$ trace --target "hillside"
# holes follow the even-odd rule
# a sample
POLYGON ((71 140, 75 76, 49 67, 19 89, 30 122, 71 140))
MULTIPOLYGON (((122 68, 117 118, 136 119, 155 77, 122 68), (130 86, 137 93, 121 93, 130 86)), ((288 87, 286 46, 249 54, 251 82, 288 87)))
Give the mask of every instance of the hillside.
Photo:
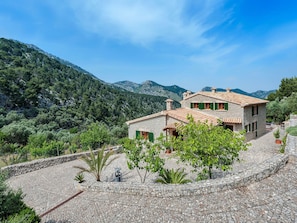
POLYGON ((46 53, 34 46, 22 43, 17 41, 0 38, 0 96, 1 114, 5 115, 9 112, 13 110, 26 115, 26 117, 35 117, 41 114, 53 112, 51 120, 59 123, 59 127, 63 129, 78 126, 85 122, 101 121, 109 125, 121 125, 127 120, 146 115, 159 111, 165 108, 165 98, 161 97, 137 94, 126 91, 120 90, 107 84, 80 68, 70 63, 57 58, 46 53), (66 122, 64 124, 54 119, 62 115, 66 122))
POLYGON ((128 91, 136 93, 145 94, 149 95, 160 96, 173 99, 173 100, 180 101, 182 100, 182 94, 188 90, 185 89, 175 85, 171 86, 163 86, 155 82, 148 80, 141 84, 134 83, 129 81, 123 81, 114 83, 113 85, 120 87, 128 91))
MULTIPOLYGON (((231 91, 237 93, 245 95, 254 97, 264 99, 266 99, 268 95, 276 91, 277 90, 273 90, 267 91, 259 90, 255 92, 249 93, 240 89, 236 88, 237 89, 231 89, 231 91)), ((212 87, 207 86, 202 89, 202 91, 211 91, 212 87)), ((217 88, 217 91, 220 92, 224 92, 227 90, 222 88, 217 88)))

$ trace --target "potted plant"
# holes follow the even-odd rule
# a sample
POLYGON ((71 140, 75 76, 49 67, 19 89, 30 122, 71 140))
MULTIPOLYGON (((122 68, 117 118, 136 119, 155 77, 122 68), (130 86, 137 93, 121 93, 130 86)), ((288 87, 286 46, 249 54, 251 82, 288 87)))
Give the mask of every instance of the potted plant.
POLYGON ((283 142, 279 139, 280 137, 280 131, 278 127, 276 131, 275 130, 273 134, 274 134, 275 139, 275 143, 277 144, 281 144, 283 142))
POLYGON ((172 151, 172 140, 170 136, 166 139, 165 138, 164 144, 165 148, 165 152, 166 154, 170 154, 172 151))

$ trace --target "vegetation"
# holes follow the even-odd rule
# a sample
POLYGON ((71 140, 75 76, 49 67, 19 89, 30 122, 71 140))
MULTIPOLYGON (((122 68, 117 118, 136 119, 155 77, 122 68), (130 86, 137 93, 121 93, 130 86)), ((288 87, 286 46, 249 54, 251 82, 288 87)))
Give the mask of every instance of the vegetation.
POLYGON ((84 178, 84 174, 80 172, 80 173, 77 174, 74 179, 75 180, 79 183, 81 183, 85 181, 84 178))
POLYGON ((165 162, 164 159, 160 158, 160 153, 163 141, 161 138, 158 138, 156 142, 153 143, 148 140, 142 139, 143 138, 129 139, 127 138, 124 142, 124 151, 126 155, 127 159, 127 164, 129 169, 136 169, 137 172, 140 178, 141 183, 144 183, 146 179, 150 173, 154 173, 162 171, 165 162), (144 173, 140 171, 144 169, 144 173))
POLYGON ((11 40, 0 38, 0 155, 8 162, 22 162, 33 158, 53 156, 85 150, 90 146, 109 144, 117 144, 120 139, 127 136, 127 128, 125 121, 157 112, 165 108, 165 97, 161 97, 132 93, 112 86, 101 81, 80 68, 53 56, 47 54, 36 47, 11 40), (94 134, 99 134, 99 138, 94 138, 94 134), (14 159, 10 160, 12 154, 14 154, 14 159))
POLYGON ((201 168, 203 169, 198 174, 197 180, 212 178, 212 171, 214 168, 224 170, 222 171, 230 170, 235 160, 239 161, 239 152, 243 150, 247 150, 249 144, 245 143, 244 132, 234 132, 228 129, 224 129, 223 126, 217 126, 210 123, 195 122, 192 116, 188 116, 189 123, 182 126, 178 126, 177 130, 179 135, 175 143, 175 148, 177 148, 177 154, 181 160, 188 163, 197 171, 201 168))
POLYGON ((286 130, 287 133, 293 136, 297 136, 297 126, 290 126, 292 127, 288 127, 286 130))
POLYGON ((267 121, 269 122, 273 122, 278 124, 288 119, 290 114, 296 114, 297 112, 297 77, 294 77, 290 78, 286 78, 282 79, 281 83, 278 90, 274 93, 272 93, 268 96, 268 100, 270 101, 267 105, 267 121))
POLYGON ((24 195, 21 190, 19 190, 15 191, 9 188, 5 182, 6 177, 4 173, 0 171, 0 222, 22 222, 31 223, 40 222, 40 218, 36 215, 35 211, 24 204, 23 200, 24 195))
POLYGON ((280 137, 280 131, 278 127, 273 133, 274 137, 277 139, 281 138, 280 137))
POLYGON ((173 169, 164 169, 164 170, 160 172, 159 176, 160 177, 156 179, 157 184, 158 183, 167 184, 184 184, 189 183, 192 181, 188 179, 186 179, 186 175, 187 175, 184 171, 184 169, 180 169, 180 168, 175 170, 173 169))
POLYGON ((99 149, 96 156, 91 149, 90 151, 90 156, 88 156, 86 155, 81 158, 88 166, 87 168, 80 166, 75 166, 75 168, 77 168, 81 170, 80 173, 84 172, 88 172, 93 174, 95 177, 97 181, 101 181, 101 176, 103 169, 111 163, 116 159, 119 158, 116 156, 112 157, 113 153, 114 155, 113 151, 109 150, 105 152, 105 150, 103 149, 99 149))

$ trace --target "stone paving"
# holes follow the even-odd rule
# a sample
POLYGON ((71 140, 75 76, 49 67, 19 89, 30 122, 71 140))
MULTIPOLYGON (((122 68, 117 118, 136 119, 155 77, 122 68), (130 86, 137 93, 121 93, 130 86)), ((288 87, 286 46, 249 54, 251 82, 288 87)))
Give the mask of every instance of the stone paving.
MULTIPOLYGON (((94 222, 297 222, 297 157, 291 156, 288 164, 282 169, 275 174, 259 182, 253 183, 241 188, 196 196, 174 197, 152 197, 140 195, 122 194, 114 193, 85 191, 65 204, 54 210, 42 218, 42 222, 52 223, 73 222, 83 223, 94 222)), ((72 167, 75 165, 80 164, 80 160, 74 161, 50 167, 18 176, 9 179, 9 184, 15 188, 21 188, 26 195, 25 202, 36 210, 38 214, 42 214, 51 208, 55 206, 78 192, 78 183, 73 180, 77 170, 72 167)), ((256 147, 262 147, 260 143, 266 142, 265 146, 258 154, 251 149, 250 156, 244 155, 246 161, 241 166, 237 166, 239 171, 254 160, 254 162, 260 161, 274 155, 277 150, 272 144, 268 151, 269 143, 268 139, 272 135, 266 135, 253 142, 256 147)))

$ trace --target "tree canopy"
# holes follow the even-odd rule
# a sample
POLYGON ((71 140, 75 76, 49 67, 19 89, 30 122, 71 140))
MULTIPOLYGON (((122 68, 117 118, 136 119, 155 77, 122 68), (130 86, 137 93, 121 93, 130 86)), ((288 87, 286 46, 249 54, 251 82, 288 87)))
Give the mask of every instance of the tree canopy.
POLYGON ((188 116, 189 123, 185 125, 180 125, 177 130, 179 135, 175 143, 175 148, 177 149, 177 153, 181 160, 190 164, 198 172, 198 179, 204 179, 208 177, 211 178, 213 169, 220 169, 224 171, 232 169, 232 165, 235 160, 239 161, 239 152, 243 150, 247 150, 248 145, 245 141, 244 132, 234 132, 219 125, 215 125, 205 122, 195 122, 192 116, 188 116))

